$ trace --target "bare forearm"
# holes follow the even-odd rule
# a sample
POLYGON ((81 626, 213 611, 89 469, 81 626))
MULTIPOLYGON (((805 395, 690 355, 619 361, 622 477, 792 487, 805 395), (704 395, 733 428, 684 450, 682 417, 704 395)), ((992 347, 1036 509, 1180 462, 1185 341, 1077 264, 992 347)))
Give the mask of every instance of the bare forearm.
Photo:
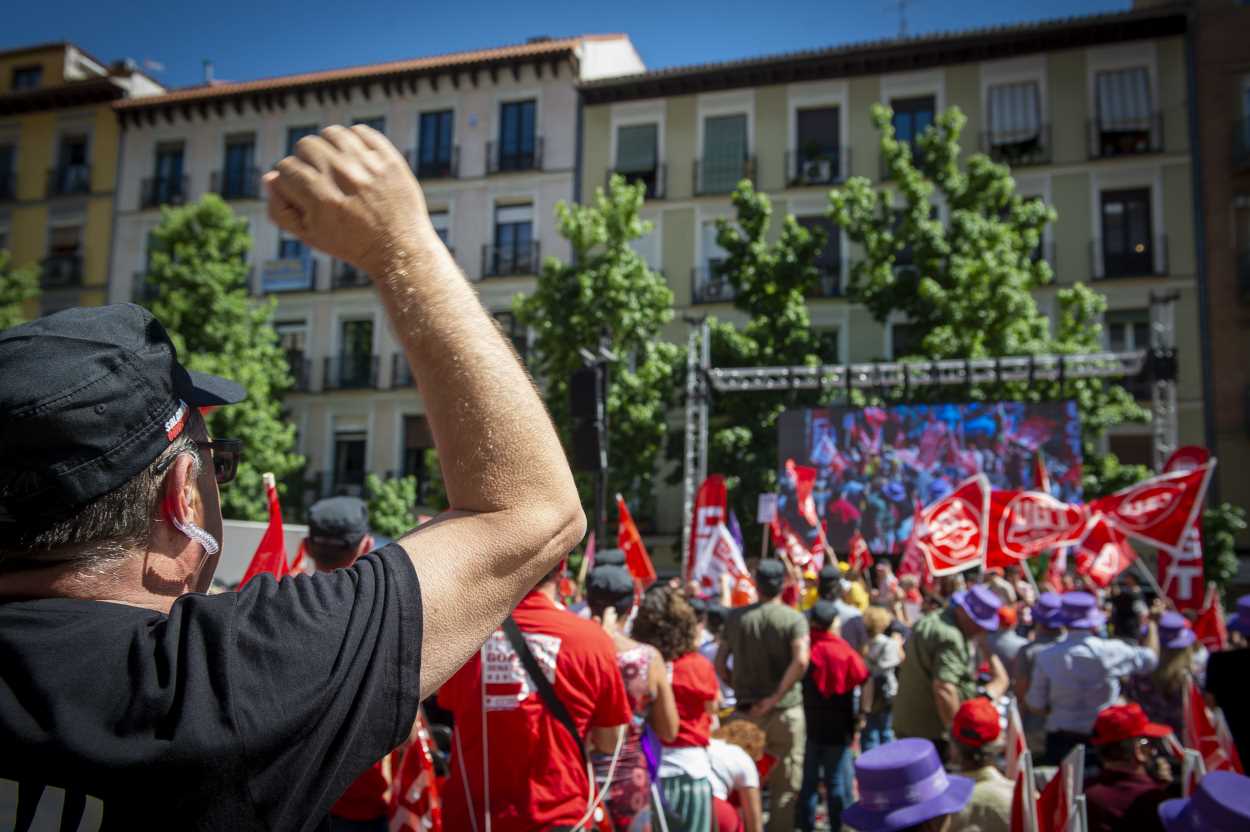
POLYGON ((990 655, 989 662, 992 677, 986 685, 986 691, 992 698, 997 699, 1005 694, 1010 684, 1010 680, 1004 666, 999 658, 995 655, 990 655))
POLYGON ((808 658, 806 656, 794 658, 787 667, 782 679, 774 693, 774 697, 779 698, 792 688, 795 684, 801 680, 807 669, 809 663, 808 658))
POLYGON ((738 791, 741 803, 746 832, 762 832, 763 827, 762 812, 762 804, 759 788, 745 788, 738 791))
POLYGON ((960 705, 959 691, 951 683, 935 682, 933 689, 935 704, 938 716, 944 726, 948 727, 952 724, 954 716, 960 705))

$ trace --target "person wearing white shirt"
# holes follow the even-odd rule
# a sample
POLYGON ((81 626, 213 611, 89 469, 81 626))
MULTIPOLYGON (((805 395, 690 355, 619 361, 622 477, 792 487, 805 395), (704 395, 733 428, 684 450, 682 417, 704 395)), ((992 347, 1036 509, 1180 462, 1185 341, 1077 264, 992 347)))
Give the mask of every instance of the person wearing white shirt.
POLYGON ((748 720, 735 720, 715 731, 708 749, 714 805, 714 814, 719 832, 760 832, 763 828, 762 804, 760 794, 760 775, 756 762, 763 756, 765 741, 764 732, 748 720), (738 799, 737 809, 729 801, 734 794, 738 799))

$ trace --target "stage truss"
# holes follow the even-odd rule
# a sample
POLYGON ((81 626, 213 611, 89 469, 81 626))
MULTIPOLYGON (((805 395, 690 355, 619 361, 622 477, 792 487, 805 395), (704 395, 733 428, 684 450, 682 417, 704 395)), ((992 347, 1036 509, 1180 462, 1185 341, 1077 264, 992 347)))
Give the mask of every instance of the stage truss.
POLYGON ((1156 471, 1178 446, 1173 303, 1178 297, 1175 293, 1151 297, 1152 344, 1150 350, 1062 355, 1045 355, 924 362, 883 362, 816 366, 713 368, 710 361, 710 331, 706 320, 695 321, 688 339, 686 392, 682 551, 683 573, 690 546, 692 513, 697 486, 707 477, 707 448, 712 394, 792 390, 819 390, 849 398, 851 390, 894 392, 908 399, 911 389, 1018 382, 1046 382, 1062 384, 1068 380, 1133 378, 1144 374, 1151 379, 1151 424, 1156 471))

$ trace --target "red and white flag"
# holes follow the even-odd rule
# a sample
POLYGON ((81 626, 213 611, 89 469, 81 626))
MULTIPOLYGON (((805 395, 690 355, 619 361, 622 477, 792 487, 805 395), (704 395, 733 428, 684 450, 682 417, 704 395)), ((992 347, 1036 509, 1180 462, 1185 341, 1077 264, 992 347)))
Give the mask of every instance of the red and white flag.
POLYGON ((849 542, 848 563, 852 570, 864 570, 870 568, 874 562, 870 549, 861 534, 857 531, 849 542))
POLYGON ((1009 779, 1014 779, 1019 769, 1020 763, 1024 756, 1029 753, 1026 736, 1017 702, 1012 698, 1008 707, 1006 717, 1005 753, 1006 757, 1006 773, 1009 779))
POLYGON ((1189 471, 1182 470, 1160 475, 1108 496, 1090 502, 1090 511, 1101 513, 1124 534, 1178 556, 1183 551, 1186 532, 1193 527, 1202 508, 1202 501, 1215 465, 1214 459, 1189 471))
POLYGON ((1219 712, 1208 710, 1202 692, 1192 679, 1185 693, 1183 720, 1184 745, 1196 751, 1202 756, 1207 772, 1221 770, 1244 774, 1243 767, 1233 740, 1219 712))
POLYGON ((935 576, 954 574, 981 564, 985 556, 989 510, 990 489, 987 478, 981 473, 966 480, 947 496, 925 508, 921 514, 921 528, 915 541, 924 555, 931 574, 935 576))
POLYGON ((719 596, 722 584, 722 576, 729 576, 731 587, 738 588, 743 580, 753 585, 740 548, 726 526, 722 524, 717 528, 697 557, 691 573, 691 581, 695 582, 705 594, 715 597, 719 596))
POLYGON ((1189 797, 1195 790, 1198 784, 1206 774, 1205 764, 1200 753, 1192 749, 1184 749, 1182 755, 1181 787, 1183 797, 1189 797))
POLYGON ((691 520, 691 533, 689 547, 684 564, 685 578, 689 580, 690 572, 698 555, 718 525, 727 523, 727 489, 723 475, 713 474, 708 476, 700 486, 697 492, 691 520))
POLYGON ((657 574, 636 525, 622 496, 617 493, 616 498, 618 510, 618 545, 625 554, 626 567, 638 584, 645 588, 655 582, 657 574))
POLYGON ((1056 592, 1062 592, 1066 577, 1068 557, 1068 547, 1061 547, 1052 551, 1046 574, 1046 580, 1056 592))
POLYGON ((1026 751, 1020 757, 1014 774, 1009 774, 1009 778, 1013 781, 1013 794, 1011 807, 1010 832, 1039 832, 1038 823, 1038 800, 1035 787, 1035 777, 1030 752, 1026 751))
POLYGON ((432 745, 424 715, 420 715, 417 740, 405 746, 390 792, 389 807, 389 832, 443 832, 442 809, 432 751, 432 745))
POLYGON ((267 573, 279 579, 288 574, 288 559, 286 551, 281 509, 273 473, 265 473, 262 477, 267 494, 269 517, 268 525, 240 583, 240 588, 258 574, 267 573))
POLYGON ((1041 492, 1049 494, 1051 491, 1051 482, 1048 470, 1040 448, 1034 455, 1034 472, 1035 490, 1041 492))
POLYGON ((1229 638, 1223 610, 1217 587, 1212 583, 1207 589, 1207 595, 1203 607, 1194 621, 1193 628, 1200 641, 1211 652, 1221 651, 1227 649, 1229 642, 1229 638))
POLYGON ((1084 507, 1066 503, 1040 491, 993 491, 990 496, 989 540, 986 549, 985 564, 986 568, 1014 566, 1046 550, 1073 544, 1080 539, 1087 517, 1084 507))
POLYGON ((1077 573, 1086 576, 1100 588, 1107 588, 1117 576, 1131 565, 1137 555, 1124 535, 1101 515, 1095 515, 1088 524, 1085 534, 1077 544, 1075 557, 1077 573))

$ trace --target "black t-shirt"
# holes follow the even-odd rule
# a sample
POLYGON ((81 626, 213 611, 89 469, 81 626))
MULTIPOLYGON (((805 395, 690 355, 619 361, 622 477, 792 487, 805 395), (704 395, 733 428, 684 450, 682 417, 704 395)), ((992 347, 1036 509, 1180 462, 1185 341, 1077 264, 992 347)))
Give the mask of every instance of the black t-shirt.
POLYGON ((86 797, 84 829, 307 830, 321 827, 331 805, 357 776, 408 737, 419 704, 422 603, 417 577, 405 552, 394 543, 337 572, 276 580, 262 575, 237 593, 182 596, 167 615, 121 604, 64 598, 0 602, 0 817, 20 791, 25 809, 46 785, 39 811, 49 814, 86 797))
POLYGON ((1246 695, 1247 681, 1250 677, 1250 648, 1212 652, 1208 659, 1205 679, 1207 692, 1213 695, 1217 704, 1222 710, 1239 755, 1243 761, 1250 760, 1250 700, 1246 695))

